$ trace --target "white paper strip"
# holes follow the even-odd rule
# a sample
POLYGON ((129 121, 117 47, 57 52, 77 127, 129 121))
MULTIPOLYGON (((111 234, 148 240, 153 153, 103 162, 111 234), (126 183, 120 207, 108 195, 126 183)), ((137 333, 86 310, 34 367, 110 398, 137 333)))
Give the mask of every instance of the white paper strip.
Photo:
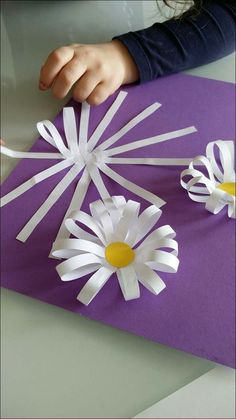
POLYGON ((104 159, 104 163, 109 164, 121 164, 142 165, 148 165, 169 166, 185 166, 189 164, 189 163, 193 160, 189 158, 184 159, 172 158, 132 158, 125 158, 105 157, 104 159))
POLYGON ((135 184, 128 180, 123 177, 106 165, 104 164, 100 164, 102 165, 99 165, 100 170, 117 183, 124 187, 125 189, 129 190, 138 196, 159 207, 163 206, 166 202, 152 193, 135 184))
POLYGON ((195 127, 190 127, 179 130, 170 132, 152 137, 141 140, 135 141, 134 142, 110 149, 105 151, 105 156, 113 156, 117 154, 124 153, 124 152, 140 148, 155 144, 172 139, 184 136, 193 133, 197 131, 195 127))
POLYGON ((98 148, 100 150, 104 150, 106 149, 116 142, 123 136, 138 124, 149 116, 159 108, 161 107, 161 103, 154 103, 154 104, 145 109, 139 114, 132 119, 123 127, 116 133, 101 144, 98 148))
POLYGON ((1 207, 7 204, 30 189, 37 184, 44 180, 45 180, 53 175, 58 173, 68 167, 72 164, 69 160, 63 160, 63 161, 35 175, 31 178, 1 198, 1 207))
POLYGON ((100 173, 98 169, 98 167, 94 166, 89 168, 89 173, 92 180, 97 189, 98 192, 102 199, 104 200, 110 197, 110 195, 103 181, 100 173))
POLYGON ((81 106, 80 126, 79 127, 79 145, 80 149, 84 150, 86 146, 88 139, 88 125, 89 121, 90 107, 87 103, 88 102, 83 102, 81 106))
POLYGON ((80 292, 77 297, 77 299, 85 305, 88 305, 99 292, 114 272, 114 270, 106 267, 101 267, 99 270, 92 275, 80 292))
MULTIPOLYGON (((79 154, 79 150, 77 132, 77 127, 74 109, 71 107, 67 107, 63 108, 63 115, 64 127, 65 135, 67 140, 67 144, 68 144, 70 149, 73 156, 77 154, 78 156, 79 154)), ((84 124, 85 136, 86 134, 87 125, 86 127, 87 120, 87 118, 84 124)))
POLYGON ((136 264, 136 268, 139 273, 139 282, 146 288, 151 292, 156 295, 157 295, 162 291, 163 291, 166 286, 164 282, 155 271, 153 271, 149 266, 139 263, 141 264, 136 264))
POLYGON ((91 180, 88 172, 86 168, 85 169, 77 185, 71 201, 69 206, 67 210, 60 228, 58 232, 55 240, 59 240, 63 238, 68 238, 70 234, 66 227, 65 226, 65 220, 70 217, 69 216, 71 213, 75 211, 80 209, 84 200, 91 180))
MULTIPOLYGON (((72 157, 71 156, 70 149, 66 147, 61 136, 59 132, 52 122, 48 120, 44 120, 46 121, 38 122, 37 124, 37 128, 42 138, 50 144, 58 149, 62 155, 66 158, 72 157)), ((69 120, 66 120, 67 124, 69 120)), ((64 123, 65 124, 65 120, 64 123)))
MULTIPOLYGON (((140 296, 140 290, 136 271, 133 266, 127 266, 117 271, 117 276, 122 293, 125 300, 127 301, 139 298, 140 296)), ((136 267, 137 269, 137 264, 136 267)))
POLYGON ((125 92, 121 91, 111 106, 108 110, 101 122, 99 124, 90 138, 88 142, 88 151, 92 151, 101 137, 103 133, 112 120, 127 95, 127 92, 125 92))
POLYGON ((21 158, 40 159, 64 159, 64 157, 62 154, 58 153, 29 152, 25 152, 13 150, 8 148, 4 146, 0 146, 0 150, 1 154, 5 155, 12 158, 21 158))
POLYGON ((47 213, 57 201, 70 184, 75 178, 82 169, 84 164, 79 165, 74 165, 61 181, 57 185, 48 197, 21 231, 16 238, 20 241, 25 242, 39 223, 44 217, 47 213))

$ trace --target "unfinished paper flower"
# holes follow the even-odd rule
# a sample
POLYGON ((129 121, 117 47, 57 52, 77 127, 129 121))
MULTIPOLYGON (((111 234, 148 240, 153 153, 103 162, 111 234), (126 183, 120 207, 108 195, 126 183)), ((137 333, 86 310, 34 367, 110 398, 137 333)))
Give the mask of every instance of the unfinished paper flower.
POLYGON ((198 156, 189 164, 189 168, 185 170, 181 173, 181 184, 187 191, 190 198, 194 201, 204 203, 207 210, 215 214, 219 213, 226 205, 228 208, 228 216, 231 218, 236 218, 235 210, 236 180, 234 165, 234 141, 224 141, 220 140, 218 141, 210 142, 206 148, 206 156, 198 156), (215 156, 217 146, 219 153, 219 159, 215 156), (195 169, 195 165, 198 165, 198 169, 195 169), (199 167, 199 165, 204 166, 204 168, 199 167), (188 181, 183 180, 188 177, 188 181), (202 171, 205 170, 206 174, 202 171))
POLYGON ((135 126, 159 108, 162 104, 154 103, 132 119, 117 132, 96 147, 97 143, 118 110, 126 96, 127 92, 120 92, 111 106, 88 140, 88 127, 90 107, 86 102, 82 103, 80 121, 79 134, 78 136, 74 109, 70 107, 63 109, 63 117, 65 137, 67 142, 66 146, 61 135, 55 126, 49 121, 38 122, 37 127, 42 138, 56 148, 60 152, 54 153, 18 152, 1 146, 1 153, 15 158, 56 159, 61 159, 62 161, 37 174, 10 192, 1 199, 1 206, 5 205, 24 193, 36 184, 65 169, 71 168, 49 195, 45 201, 20 232, 16 238, 24 243, 40 222, 72 182, 83 172, 79 180, 72 199, 56 238, 68 237, 68 233, 63 222, 73 210, 81 207, 91 180, 93 181, 101 198, 105 199, 110 196, 101 177, 100 171, 122 186, 151 203, 159 207, 166 203, 159 197, 124 178, 109 167, 108 164, 140 164, 163 165, 187 165, 191 159, 157 158, 136 158, 114 158, 113 156, 127 151, 136 149, 186 135, 195 132, 196 128, 192 126, 152 137, 132 142, 119 147, 109 148, 135 126))
POLYGON ((123 196, 115 196, 103 201, 99 200, 90 204, 91 215, 81 211, 74 212, 65 222, 66 227, 70 233, 77 238, 62 239, 54 242, 52 256, 67 259, 57 266, 57 271, 63 281, 69 281, 78 279, 88 274, 93 273, 76 298, 85 305, 89 304, 109 279, 114 272, 117 276, 125 300, 132 300, 140 297, 139 282, 156 296, 165 288, 165 284, 155 271, 176 273, 179 265, 178 254, 178 245, 175 239, 175 231, 168 225, 162 226, 148 234, 158 221, 161 215, 161 210, 154 205, 150 206, 139 215, 140 203, 130 200, 126 201, 123 196), (77 222, 89 228, 93 234, 89 233, 78 225, 77 222))

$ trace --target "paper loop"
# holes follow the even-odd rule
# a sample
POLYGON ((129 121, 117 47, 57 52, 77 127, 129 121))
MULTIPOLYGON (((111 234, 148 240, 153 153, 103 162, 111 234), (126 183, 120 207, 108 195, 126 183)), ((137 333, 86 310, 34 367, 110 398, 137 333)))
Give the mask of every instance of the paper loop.
POLYGON ((162 291, 163 291, 166 286, 164 282, 156 272, 152 270, 149 266, 142 264, 136 264, 136 267, 139 273, 139 282, 146 288, 155 295, 157 295, 162 291))
POLYGON ((111 276, 113 274, 114 270, 111 269, 106 267, 102 267, 92 275, 80 292, 77 297, 78 300, 85 305, 88 305, 94 298, 99 292, 111 276))
POLYGON ((69 281, 77 279, 97 270, 101 266, 102 262, 100 258, 93 254, 86 253, 84 254, 75 255, 67 260, 60 263, 56 268, 58 273, 63 281, 69 281))
POLYGON ((234 141, 226 141, 218 140, 220 141, 211 142, 207 144, 206 151, 206 155, 211 165, 216 178, 220 183, 227 182, 235 182, 235 176, 231 177, 234 173, 234 141), (218 147, 219 153, 220 163, 216 161, 215 151, 218 147))

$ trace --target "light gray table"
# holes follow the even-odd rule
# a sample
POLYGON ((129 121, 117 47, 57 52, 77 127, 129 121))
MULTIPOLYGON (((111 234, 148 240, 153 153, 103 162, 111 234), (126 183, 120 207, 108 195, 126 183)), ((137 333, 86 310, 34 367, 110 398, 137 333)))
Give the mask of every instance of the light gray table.
MULTIPOLYGON (((2 290, 2 388, 2 418, 129 418, 170 394, 214 367, 212 363, 123 332, 6 290, 2 290)), ((37 137, 35 125, 38 120, 53 118, 66 101, 59 102, 52 98, 51 93, 40 93, 37 89, 37 80, 40 67, 47 54, 57 46, 74 42, 92 43, 109 40, 113 35, 147 26, 156 20, 162 18, 156 7, 155 1, 4 1, 2 5, 2 50, 2 137, 6 139, 9 147, 27 151, 37 137)), ((234 81, 234 55, 189 73, 227 81, 234 81)), ((6 177, 18 162, 2 158, 2 177, 6 177)))

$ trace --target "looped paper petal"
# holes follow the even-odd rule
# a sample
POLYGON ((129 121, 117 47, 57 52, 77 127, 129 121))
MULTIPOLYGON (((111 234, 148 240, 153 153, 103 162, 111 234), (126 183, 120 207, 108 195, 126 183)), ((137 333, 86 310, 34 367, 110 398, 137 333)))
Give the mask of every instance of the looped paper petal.
POLYGON ((91 215, 79 211, 75 212, 66 220, 65 224, 68 229, 76 238, 58 240, 54 242, 52 252, 53 256, 67 259, 57 266, 57 272, 63 281, 76 280, 89 273, 93 273, 76 298, 84 304, 88 305, 110 278, 112 274, 116 273, 122 294, 126 301, 139 298, 140 294, 139 282, 152 293, 157 295, 165 288, 165 284, 155 271, 170 273, 176 273, 179 265, 178 252, 178 243, 174 240, 175 232, 169 225, 162 226, 148 234, 161 216, 161 209, 151 205, 140 214, 140 203, 130 200, 126 201, 124 197, 109 197, 103 203, 100 199, 90 204, 91 215), (92 233, 85 231, 88 226, 92 233), (144 236, 147 237, 140 243, 144 236))
MULTIPOLYGON (((129 121, 111 137, 107 138, 97 147, 98 142, 122 104, 127 94, 126 92, 120 92, 90 137, 88 138, 90 107, 86 102, 82 103, 80 119, 78 128, 74 109, 66 106, 63 111, 64 138, 53 123, 47 120, 38 123, 37 127, 42 139, 55 148, 57 152, 42 153, 38 152, 20 152, 1 146, 1 153, 13 158, 20 157, 34 159, 56 159, 61 161, 36 174, 3 197, 1 201, 1 206, 6 205, 30 189, 37 184, 66 169, 67 172, 40 207, 18 234, 17 239, 23 242, 27 240, 34 230, 72 182, 78 179, 74 194, 66 212, 64 219, 57 234, 57 239, 69 238, 70 228, 76 229, 71 220, 66 226, 65 221, 73 211, 80 209, 91 181, 95 184, 99 195, 106 204, 108 210, 110 203, 106 200, 111 197, 102 179, 101 172, 128 190, 159 208, 166 204, 163 199, 126 179, 110 168, 109 164, 120 164, 183 165, 189 164, 190 159, 168 158, 122 158, 112 157, 121 153, 180 137, 196 132, 196 128, 192 126, 152 137, 138 140, 116 147, 112 147, 116 142, 146 118, 159 109, 161 104, 157 102, 149 106, 129 121)), ((100 221, 102 225, 97 225, 98 228, 103 227, 106 222, 106 231, 104 239, 109 239, 111 234, 111 225, 115 218, 112 211, 108 217, 106 212, 100 221)), ((142 239, 148 224, 137 237, 130 235, 130 243, 142 239)), ((137 219, 134 210, 130 210, 130 223, 137 219)), ((148 218, 150 225, 157 219, 154 213, 152 220, 148 218)), ((123 237, 122 227, 119 226, 119 238, 123 237)), ((116 209, 120 210, 121 202, 117 201, 116 209)), ((105 209, 101 207, 98 211, 98 215, 105 209)), ((92 208, 90 213, 96 218, 92 208)), ((82 234, 85 239, 86 234, 82 234)))
POLYGON ((236 196, 235 186, 236 178, 234 168, 234 142, 218 140, 219 141, 210 142, 206 148, 206 156, 198 156, 189 164, 189 168, 182 171, 180 181, 183 188, 187 190, 189 196, 193 201, 205 203, 205 208, 213 214, 218 214, 226 205, 228 208, 228 216, 231 218, 235 218, 235 194, 236 196), (194 169, 196 164, 201 164, 203 168, 194 169), (217 148, 219 152, 218 157, 216 153, 217 148))

